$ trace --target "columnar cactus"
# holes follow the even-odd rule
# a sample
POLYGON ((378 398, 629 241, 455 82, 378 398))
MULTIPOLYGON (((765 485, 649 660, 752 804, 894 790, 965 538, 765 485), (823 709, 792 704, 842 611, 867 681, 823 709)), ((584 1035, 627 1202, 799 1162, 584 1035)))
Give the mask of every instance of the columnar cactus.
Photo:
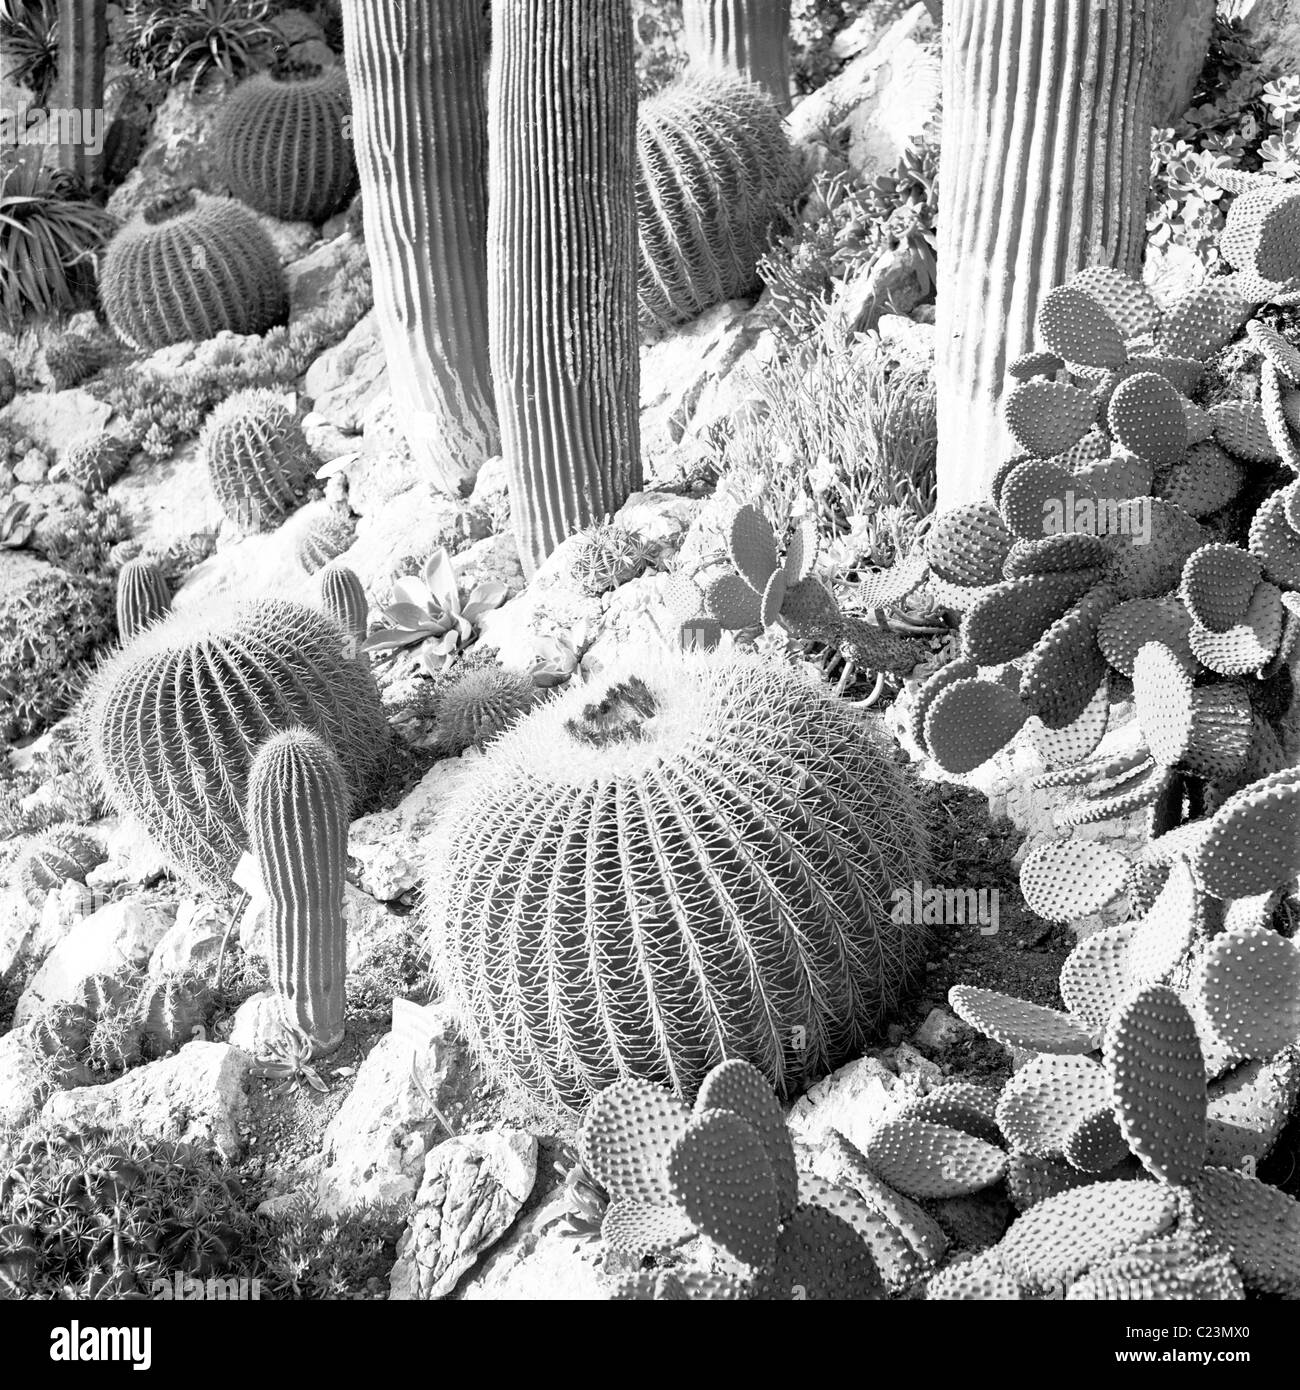
POLYGON ((355 658, 368 668, 368 658, 360 648, 367 635, 368 604, 363 584, 354 571, 341 563, 331 563, 319 572, 317 579, 323 609, 342 631, 345 638, 344 654, 350 658, 355 658))
POLYGON ((776 664, 712 653, 629 666, 544 703, 498 737, 453 798, 425 885, 428 939, 439 984, 493 1075, 555 1103, 573 1107, 621 1076, 636 1075, 690 1092, 723 1057, 745 1057, 783 1091, 834 1063, 874 1033, 924 954, 924 932, 894 918, 895 894, 926 875, 925 834, 896 770, 847 709, 776 664))
POLYGON ((257 210, 286 221, 322 222, 346 205, 355 188, 356 170, 347 125, 349 113, 348 83, 343 72, 335 67, 313 77, 280 81, 265 73, 249 78, 224 100, 213 131, 220 169, 235 196, 257 210))
POLYGON ((293 728, 273 736, 258 751, 249 776, 248 824, 252 850, 257 860, 269 915, 271 979, 285 1006, 287 1019, 311 1040, 313 1057, 332 1052, 343 1041, 346 967, 346 929, 343 914, 344 874, 349 816, 349 797, 343 770, 329 744, 307 729, 293 728))
POLYGON ((82 706, 82 737, 106 794, 119 813, 133 816, 187 879, 221 894, 230 891, 231 876, 248 843, 244 817, 249 771, 254 749, 271 733, 300 725, 317 732, 333 746, 341 762, 354 803, 363 799, 384 756, 388 731, 370 673, 342 654, 338 627, 324 614, 283 599, 243 604, 217 616, 178 614, 144 632, 97 670, 82 706))
POLYGON ((690 320, 717 303, 752 292, 757 282, 756 268, 772 224, 797 191, 798 172, 776 108, 759 87, 732 74, 681 78, 642 104, 637 119, 637 204, 640 257, 638 280, 640 324, 643 330, 663 329, 690 320))
POLYGON ((225 515, 248 531, 274 529, 295 505, 299 491, 314 469, 315 461, 292 406, 279 394, 261 387, 234 393, 214 409, 205 422, 199 438, 199 449, 205 460, 214 493, 225 515))
POLYGON ((635 82, 631 17, 625 0, 504 0, 494 5, 489 105, 488 299, 491 360, 519 554, 529 575, 564 537, 619 507, 641 479, 638 406, 639 360, 636 319, 635 82))
POLYGON ((182 340, 203 341, 226 329, 238 334, 259 334, 285 319, 288 307, 286 279, 273 243, 251 212, 234 201, 187 191, 164 195, 149 204, 117 233, 106 250, 100 273, 100 296, 111 327, 127 344, 146 352, 182 340))
POLYGON ((1035 315, 1042 295, 1088 264, 1101 264, 1136 273, 1144 248, 1153 80, 1159 54, 1161 6, 1156 0, 1101 6, 1086 0, 950 0, 944 7, 944 115, 937 335, 940 509, 987 498, 993 473, 1005 455, 1004 424, 997 411, 1008 364, 1031 347, 1035 315))
POLYGON ((116 603, 118 634, 125 643, 168 613, 171 605, 171 592, 159 566, 154 562, 144 558, 136 558, 124 564, 118 575, 116 603))
POLYGON ((58 0, 57 39, 57 105, 65 114, 65 118, 80 122, 80 127, 62 133, 81 136, 58 144, 59 165, 77 176, 88 188, 97 182, 102 160, 102 143, 93 138, 94 124, 103 119, 105 60, 108 38, 105 6, 98 0, 58 0))
POLYGON ((738 74, 766 90, 781 113, 789 109, 790 98, 789 45, 790 0, 684 0, 682 11, 684 43, 692 68, 708 72, 738 74))
POLYGON ((488 346, 486 239, 487 217, 486 115, 482 83, 484 23, 479 0, 357 0, 344 8, 345 50, 353 104, 353 137, 365 208, 365 239, 373 271, 376 314, 391 379, 398 421, 415 457, 441 489, 454 494, 469 489, 483 461, 499 452, 488 346))

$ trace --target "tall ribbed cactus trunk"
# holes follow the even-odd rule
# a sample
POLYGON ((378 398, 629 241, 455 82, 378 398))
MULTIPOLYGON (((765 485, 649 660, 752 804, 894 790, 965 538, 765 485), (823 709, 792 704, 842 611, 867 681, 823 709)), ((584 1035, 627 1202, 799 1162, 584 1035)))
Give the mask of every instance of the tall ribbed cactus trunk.
POLYGON ((631 16, 626 0, 494 0, 489 105, 489 306, 492 364, 516 537, 525 572, 530 574, 567 535, 619 507, 641 481, 638 408, 637 237, 635 202, 635 80, 631 16))
POLYGON ((104 127, 104 85, 107 38, 106 7, 102 0, 58 0, 56 105, 61 109, 62 139, 57 147, 60 167, 78 176, 89 188, 98 182, 101 170, 104 127))
POLYGON ((765 89, 783 114, 790 108, 789 40, 790 0, 683 0, 682 11, 684 43, 692 68, 742 75, 765 89))
POLYGON ((344 875, 348 825, 348 794, 340 760, 323 740, 306 729, 295 728, 273 736, 259 750, 250 772, 248 818, 250 842, 258 863, 269 915, 271 981, 284 1005, 286 1018, 311 1041, 313 1056, 325 1055, 341 1043, 344 1031, 346 963, 346 930, 343 915, 344 875))
POLYGON ((397 420, 416 458, 439 490, 455 495, 469 491, 482 463, 499 450, 487 337, 486 192, 486 117, 481 79, 485 32, 480 0, 347 0, 344 6, 345 55, 352 102, 353 133, 364 208, 366 243, 373 271, 376 314, 388 366, 397 420))
POLYGON ((998 408, 1008 362, 1034 345, 1034 317, 1042 295, 1080 269, 1095 263, 1139 273, 1144 247, 1153 82, 1161 32, 1162 0, 945 0, 943 42, 943 123, 940 197, 936 367, 939 417, 938 503, 941 509, 986 497, 1007 444, 998 408))

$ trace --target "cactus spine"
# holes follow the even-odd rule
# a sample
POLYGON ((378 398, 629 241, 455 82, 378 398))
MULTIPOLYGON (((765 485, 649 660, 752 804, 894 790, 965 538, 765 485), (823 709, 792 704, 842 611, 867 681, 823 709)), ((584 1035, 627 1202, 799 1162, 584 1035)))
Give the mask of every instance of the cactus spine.
POLYGON ((684 0, 682 11, 684 42, 692 68, 709 72, 738 74, 766 90, 783 115, 790 107, 789 41, 790 0, 684 0))
POLYGON ((269 739, 255 757, 250 775, 248 817, 251 846, 257 859, 269 911, 271 976, 291 1022, 311 1039, 313 1057, 336 1049, 343 1039, 346 965, 346 931, 343 915, 344 870, 348 824, 348 797, 342 766, 327 744, 308 730, 294 727, 269 739))
POLYGON ((487 219, 486 120, 482 88, 483 16, 478 0, 358 0, 344 7, 346 61, 352 92, 355 148, 365 210, 366 242, 374 274, 375 306, 401 428, 415 456, 441 489, 453 494, 468 491, 482 463, 499 451, 488 348, 486 238, 487 219))
POLYGON ((937 340, 940 508, 984 499, 1006 450, 998 405, 1008 364, 1033 346, 1035 316, 1043 294, 1086 266, 1099 263, 1139 273, 1144 244, 1153 82, 1161 13, 1157 0, 1124 0, 1104 6, 1084 0, 950 0, 944 7, 943 74, 944 114, 937 340))
POLYGON ((158 565, 143 558, 136 558, 124 564, 118 575, 116 602, 117 623, 119 635, 125 643, 167 613, 171 605, 170 589, 158 565))
POLYGON ((641 481, 638 408, 639 364, 636 311, 635 82, 631 17, 624 0, 504 0, 494 5, 489 106, 489 325, 492 366, 519 553, 527 575, 570 533, 617 509, 641 481))
POLYGON ((100 0, 59 0, 57 27, 58 62, 57 103, 65 113, 75 113, 78 123, 73 130, 61 132, 74 136, 57 147, 60 166, 77 176, 88 188, 97 182, 102 164, 102 140, 92 139, 93 123, 102 120, 107 32, 106 7, 100 0))

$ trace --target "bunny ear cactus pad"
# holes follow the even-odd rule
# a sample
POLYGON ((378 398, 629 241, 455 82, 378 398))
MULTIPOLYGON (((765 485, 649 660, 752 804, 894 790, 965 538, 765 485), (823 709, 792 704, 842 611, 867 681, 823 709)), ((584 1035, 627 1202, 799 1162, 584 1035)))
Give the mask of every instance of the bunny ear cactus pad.
POLYGON ((1225 632, 1243 621, 1253 595, 1262 577, 1263 565, 1257 556, 1236 546, 1214 543, 1201 547, 1190 557, 1184 569, 1179 592, 1189 614, 1195 622, 1216 632, 1225 632))
POLYGON ((678 1098, 637 1077, 621 1079, 600 1092, 589 1105, 580 1128, 578 1146, 582 1164, 616 1201, 664 1206, 672 1201, 664 1165, 674 1143, 684 1134, 692 1114, 678 1098))
POLYGON ((1171 651, 1189 673, 1195 671, 1197 664, 1190 647, 1191 618, 1180 601, 1166 598, 1130 599, 1109 610, 1098 627, 1098 644, 1109 664, 1122 674, 1131 678, 1138 651, 1148 643, 1158 644, 1171 651))
POLYGON ((1300 1040, 1300 950, 1292 942, 1263 927, 1243 927, 1221 933, 1208 946, 1200 962, 1194 987, 1208 1022, 1223 1043, 1249 1057, 1269 1057, 1300 1040))
POLYGON ((738 510, 732 522, 729 545, 732 562, 746 583, 760 595, 778 568, 778 559, 772 529, 763 514, 751 505, 745 505, 738 510))
POLYGON ((1134 375, 1123 380, 1112 395, 1108 409, 1108 423, 1115 438, 1126 450, 1156 468, 1166 467, 1181 461, 1186 452, 1187 431, 1180 393, 1163 376, 1147 372, 1134 375))
POLYGON ((1028 735, 1047 764, 1055 766, 1077 764, 1095 751, 1105 735, 1110 720, 1109 677, 1106 673, 1102 678, 1086 706, 1074 721, 1059 729, 1048 728, 1042 721, 1031 717, 1026 724, 1028 735))
POLYGON ((1283 376, 1295 385, 1300 385, 1300 351, 1275 329, 1256 318, 1246 324, 1246 335, 1251 344, 1283 376))
POLYGON ((1278 457, 1271 440, 1261 407, 1257 402, 1227 401, 1214 406, 1207 412, 1213 425, 1215 438, 1224 449, 1235 457, 1251 462, 1276 462, 1278 457))
POLYGON ((798 1202, 798 1178, 793 1147, 782 1108, 764 1077, 749 1063, 740 1059, 732 1059, 716 1066, 702 1084, 695 1106, 696 1114, 709 1110, 724 1110, 732 1112, 751 1126, 762 1144, 774 1176, 781 1220, 788 1219, 798 1202))
POLYGON ((990 590, 969 610, 962 627, 962 655, 980 666, 998 666, 1023 655, 1035 645, 1043 631, 1095 585, 1099 576, 1096 570, 1034 575, 1001 583, 990 590))
POLYGON ((942 691, 958 681, 975 678, 978 673, 977 665, 959 656, 940 667, 924 680, 918 688, 913 702, 909 724, 909 734, 917 747, 928 750, 925 738, 925 721, 934 702, 942 691))
POLYGON ((955 776, 971 772, 993 757, 1013 739, 1028 717, 1028 710, 1016 692, 1001 683, 977 679, 958 679, 940 689, 929 705, 924 721, 924 745, 941 768, 955 776))
POLYGON ((1047 1053, 1080 1054, 1094 1051, 1098 1041, 1096 1033, 1085 1028, 1076 1019, 1060 1011, 979 987, 959 985, 949 991, 949 1003, 954 1012, 968 1024, 1003 1045, 1047 1053))
POLYGON ((1205 1069, 1195 1025, 1175 991, 1165 987, 1152 984, 1134 993, 1119 1009, 1109 1025, 1104 1058, 1120 1128, 1130 1148, 1157 1181, 1179 1187, 1193 1182, 1204 1165, 1206 1138, 1206 1092, 1205 1069))
POLYGON ((1209 516, 1231 503, 1241 492, 1247 477, 1246 468, 1217 444, 1208 440, 1190 444, 1185 461, 1165 471, 1157 488, 1163 500, 1180 507, 1194 518, 1209 516))
POLYGON ((1133 500, 1128 514, 1133 516, 1136 508, 1145 508, 1148 534, 1122 534, 1119 538, 1119 551, 1110 577, 1122 599, 1162 597, 1178 585, 1187 560, 1193 552, 1212 538, 1209 533, 1180 507, 1163 499, 1153 497, 1133 500))
POLYGON ((1128 360, 1124 339, 1117 324, 1092 295, 1077 286, 1063 285, 1050 290, 1040 303, 1036 317, 1036 329, 1051 351, 1069 363, 1115 370, 1128 360))
POLYGON ((1300 443, 1289 421, 1284 397, 1283 378, 1271 361, 1265 361, 1261 371, 1261 407, 1270 441, 1284 464, 1294 472, 1300 472, 1300 443))
POLYGON ((1221 675, 1238 676, 1259 672, 1275 656, 1282 638, 1284 611, 1281 592, 1275 585, 1265 582, 1258 585, 1240 622, 1221 632, 1194 623, 1189 637, 1193 653, 1207 669, 1221 675))
POLYGON ((1249 529, 1248 548, 1263 561, 1265 578, 1285 589, 1300 589, 1300 536, 1288 520, 1288 498, 1284 489, 1267 498, 1255 514, 1249 529))
POLYGON ((911 1119, 893 1119, 880 1124, 864 1142, 863 1155, 872 1172, 898 1191, 917 1200, 964 1195, 982 1190, 1001 1180, 1006 1170, 1006 1155, 1002 1150, 958 1129, 911 1119))
POLYGON ((614 1199, 607 1208, 601 1222, 600 1237, 609 1249, 640 1259, 648 1255, 666 1254, 697 1232, 693 1223, 675 1207, 647 1204, 628 1199, 614 1199))
POLYGON ((1017 385, 1004 397, 1003 410, 1006 424, 1019 446, 1035 458, 1046 459, 1062 453, 1085 435, 1097 416, 1097 403, 1091 392, 1065 384, 1037 378, 1017 385))
POLYGON ((1120 1180, 1090 1183, 1046 1198, 1032 1206, 1012 1226, 1006 1237, 994 1249, 998 1258, 1017 1280, 1039 1291, 1050 1292, 1078 1279, 1089 1267, 1173 1229, 1178 1215, 1178 1195, 1161 1184, 1120 1180))
POLYGON ((1160 309, 1143 283, 1115 268, 1095 265, 1078 272, 1065 283, 1067 287, 1083 291, 1097 303, 1117 325, 1125 341, 1129 341, 1154 334, 1160 321, 1160 309))
POLYGON ((1096 502, 1091 488, 1075 474, 1053 463, 1039 459, 1030 459, 1020 464, 1005 477, 1000 494, 999 507, 1006 524, 1019 537, 1032 540, 1064 530, 1072 524, 1074 513, 1069 503, 1096 502))
POLYGON ((1229 1254, 1247 1289, 1294 1298, 1300 1289, 1300 1202, 1274 1187, 1220 1168, 1205 1169, 1192 1189, 1189 1214, 1197 1227, 1229 1254))
POLYGON ((1027 907, 1047 921, 1065 923, 1098 911, 1124 890, 1128 874, 1128 863, 1121 854, 1097 841, 1070 838, 1038 845, 1025 859, 1020 870, 1020 885, 1027 907))
POLYGON ((1026 382, 1038 377, 1053 378, 1065 368, 1065 362, 1059 357, 1052 353, 1044 351, 1031 351, 1022 354, 1011 361, 1007 368, 1007 374, 1018 381, 1026 382))
POLYGON ((1252 305, 1219 281, 1207 280, 1183 292, 1166 309, 1157 338, 1157 349, 1168 356, 1203 360, 1232 340, 1250 315, 1252 305))
MULTIPOLYGON (((1123 923, 1090 934, 1075 946, 1063 964, 1060 980, 1061 995, 1071 1016, 1099 1034, 1130 990, 1127 967, 1127 956, 1133 929, 1130 923, 1123 923)), ((1081 844, 1094 843, 1087 841, 1068 841, 1081 844)))
POLYGON ((997 509, 987 502, 963 505, 937 514, 933 519, 924 542, 925 555, 935 574, 953 584, 974 587, 997 583, 1002 577, 1002 566, 1013 540, 997 509))
POLYGON ((772 1268, 760 1281, 758 1296, 764 1300, 853 1301, 873 1301, 882 1298, 883 1285, 869 1249, 857 1231, 841 1217, 817 1204, 800 1206, 778 1235, 775 1259, 772 1268))
POLYGON ((1231 796, 1214 815, 1192 864, 1199 883, 1209 892, 1222 899, 1245 897, 1288 884, 1300 873, 1300 769, 1287 768, 1254 783, 1231 796))
POLYGON ((1021 578, 1036 574, 1081 570, 1102 567, 1110 560, 1110 548, 1104 538, 1080 532, 1068 532, 1029 540, 1023 539, 1015 541, 1003 563, 1002 574, 1005 579, 1021 578))
POLYGON ((1106 662, 1096 642, 1098 627, 1105 614, 1118 601, 1114 589, 1102 584, 1087 594, 1081 602, 1050 626, 1024 661, 1019 693, 1030 711, 1049 729, 1067 728, 1086 710, 1106 672, 1106 662))
POLYGON ((698 1230, 742 1263, 760 1267, 772 1263, 779 1222, 779 1204, 775 1179, 761 1140, 750 1125, 729 1110, 710 1110, 694 1115, 668 1155, 666 1169, 669 1186, 678 1204, 698 1230))
POLYGON ((1015 1150, 1039 1157, 1061 1156, 1068 1137, 1082 1120, 1111 1103, 1107 1075, 1102 1065, 1082 1055, 1038 1055, 1019 1068, 1005 1085, 997 1106, 998 1125, 1015 1150))

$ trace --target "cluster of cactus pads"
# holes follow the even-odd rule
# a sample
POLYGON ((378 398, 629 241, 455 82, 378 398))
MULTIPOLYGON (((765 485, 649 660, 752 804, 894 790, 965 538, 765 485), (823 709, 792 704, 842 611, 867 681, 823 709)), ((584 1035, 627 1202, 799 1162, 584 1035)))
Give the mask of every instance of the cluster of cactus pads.
POLYGON ((715 645, 723 630, 765 629, 779 622, 793 637, 835 644, 864 669, 902 673, 911 670, 924 653, 916 644, 845 610, 813 573, 820 543, 815 524, 806 518, 797 524, 782 558, 778 552, 776 536, 763 513, 749 503, 736 510, 728 535, 728 565, 709 566, 692 575, 679 570, 666 592, 668 607, 683 625, 704 634, 699 645, 715 645))
POLYGON ((202 341, 226 330, 240 334, 259 334, 284 321, 288 310, 287 282, 273 243, 254 215, 235 201, 184 190, 160 196, 120 229, 106 250, 99 277, 100 296, 110 325, 122 340, 145 353, 182 340, 202 341))
POLYGON ((1037 321, 1046 348, 1012 364, 1016 383, 1005 398, 1006 422, 1021 450, 994 477, 994 500, 953 509, 936 517, 925 544, 932 588, 964 614, 958 658, 934 674, 918 694, 912 732, 946 770, 970 773, 1026 728, 1049 762, 1073 765, 1090 755, 1107 730, 1110 693, 1120 679, 1133 680, 1149 756, 1144 765, 1113 769, 1094 819, 1153 803, 1180 773, 1223 780, 1249 779, 1275 769, 1276 742, 1252 704, 1251 689, 1281 672, 1300 633, 1300 486, 1291 470, 1300 457, 1290 416, 1300 419, 1300 355, 1274 330, 1252 321, 1247 334, 1262 358, 1262 401, 1225 401, 1205 411, 1191 401, 1206 356, 1234 337, 1252 309, 1228 277, 1205 281, 1160 310, 1143 286, 1115 272, 1097 267, 1046 295, 1037 321))
POLYGON ((426 878, 425 911, 435 976, 494 1080, 574 1109, 606 1085, 632 1074, 691 1093, 724 1056, 745 1057, 782 1091, 823 1070, 869 1038, 924 956, 924 934, 891 919, 891 894, 926 876, 925 834, 890 758, 864 735, 854 711, 809 686, 794 671, 752 657, 707 653, 637 662, 542 703, 492 742, 470 778, 454 791, 426 878))
POLYGON ((706 309, 755 289, 757 263, 767 244, 769 229, 798 191, 799 175, 774 102, 759 86, 729 74, 682 77, 640 105, 637 117, 637 199, 640 319, 643 330, 666 329, 695 318, 706 309))

